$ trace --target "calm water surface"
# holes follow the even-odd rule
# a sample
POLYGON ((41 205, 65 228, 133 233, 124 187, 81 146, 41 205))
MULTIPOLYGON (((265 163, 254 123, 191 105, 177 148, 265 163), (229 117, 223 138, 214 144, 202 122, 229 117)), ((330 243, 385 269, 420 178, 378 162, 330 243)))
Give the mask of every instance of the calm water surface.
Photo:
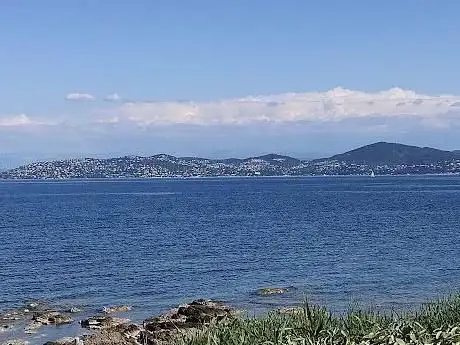
POLYGON ((250 178, 70 181, 36 182, 0 181, 0 310, 20 305, 26 300, 45 299, 57 304, 82 305, 95 310, 109 304, 128 304, 134 306, 133 319, 140 320, 178 304, 198 297, 217 298, 255 312, 271 307, 301 302, 305 294, 313 301, 341 311, 353 302, 384 308, 405 308, 459 289, 460 283, 460 177, 324 177, 318 178, 250 178), (292 286, 296 288, 292 294, 271 298, 254 296, 255 289, 266 286, 292 286))

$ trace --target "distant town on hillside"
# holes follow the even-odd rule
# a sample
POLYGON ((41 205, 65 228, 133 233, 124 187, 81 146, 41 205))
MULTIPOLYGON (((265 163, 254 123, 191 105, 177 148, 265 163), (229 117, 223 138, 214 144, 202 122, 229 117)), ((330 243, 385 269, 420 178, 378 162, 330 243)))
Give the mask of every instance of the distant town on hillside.
POLYGON ((92 158, 73 159, 32 163, 0 173, 0 178, 7 179, 66 179, 89 178, 145 178, 168 177, 208 177, 231 176, 294 176, 379 175, 436 174, 460 174, 460 151, 445 151, 432 148, 411 146, 395 143, 380 142, 361 147, 351 151, 325 158, 306 161, 283 155, 271 154, 243 159, 210 159, 195 157, 176 157, 164 154, 159 154, 147 157, 131 156, 104 159, 92 158))

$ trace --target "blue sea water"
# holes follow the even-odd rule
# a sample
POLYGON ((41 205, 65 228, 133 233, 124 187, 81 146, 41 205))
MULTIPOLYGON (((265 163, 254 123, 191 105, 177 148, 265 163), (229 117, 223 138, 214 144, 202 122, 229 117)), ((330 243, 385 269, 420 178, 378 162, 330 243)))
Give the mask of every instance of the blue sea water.
POLYGON ((356 302, 379 308, 409 308, 422 302, 460 289, 460 177, 431 176, 407 177, 216 178, 192 179, 116 180, 34 181, 0 181, 0 311, 18 306, 29 300, 44 299, 58 305, 79 305, 95 311, 106 305, 125 304, 134 306, 130 317, 137 321, 196 298, 216 298, 255 313, 274 307, 301 303, 304 297, 339 311, 356 302), (277 297, 257 297, 253 291, 266 286, 293 286, 293 292, 277 297))

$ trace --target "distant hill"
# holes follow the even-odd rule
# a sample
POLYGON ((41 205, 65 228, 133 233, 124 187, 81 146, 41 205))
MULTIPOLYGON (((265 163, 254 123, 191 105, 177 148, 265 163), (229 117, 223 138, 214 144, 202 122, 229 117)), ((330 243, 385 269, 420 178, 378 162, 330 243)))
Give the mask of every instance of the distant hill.
POLYGON ((446 151, 424 147, 419 147, 393 143, 379 142, 327 158, 309 161, 301 160, 292 157, 275 154, 270 154, 242 159, 233 158, 225 159, 211 159, 196 157, 177 157, 165 154, 159 154, 147 157, 131 156, 104 159, 94 158, 73 159, 32 163, 0 173, 0 178, 11 179, 60 179, 83 178, 142 178, 165 177, 197 177, 230 176, 309 176, 324 175, 328 176, 341 175, 369 175, 372 170, 378 175, 435 174, 460 174, 460 151, 446 151))
POLYGON ((441 162, 455 159, 460 157, 460 152, 451 151, 447 151, 426 147, 421 147, 405 145, 396 143, 379 142, 365 146, 340 154, 330 157, 329 160, 334 160, 351 163, 374 165, 417 164, 427 164, 437 162, 441 162))
POLYGON ((56 179, 79 178, 133 178, 166 177, 235 176, 274 176, 289 175, 292 167, 300 165, 301 161, 295 158, 273 154, 243 159, 232 158, 219 160, 196 157, 177 157, 165 154, 158 154, 150 157, 130 156, 104 159, 92 158, 75 159, 39 162, 26 165, 0 173, 0 178, 27 179, 44 179, 49 178, 56 179))
POLYGON ((269 154, 265 155, 256 157, 252 157, 244 160, 244 161, 259 160, 264 161, 277 166, 286 167, 290 167, 295 166, 301 163, 301 160, 292 157, 275 154, 269 154))

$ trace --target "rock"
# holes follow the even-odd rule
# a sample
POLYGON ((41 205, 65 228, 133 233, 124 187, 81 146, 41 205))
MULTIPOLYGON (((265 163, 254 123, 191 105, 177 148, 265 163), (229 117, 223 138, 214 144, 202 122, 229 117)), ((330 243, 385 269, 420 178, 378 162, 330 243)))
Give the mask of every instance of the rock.
POLYGON ((25 319, 25 314, 21 311, 23 310, 17 309, 19 310, 11 310, 2 314, 0 314, 0 333, 2 333, 10 331, 15 328, 25 319))
POLYGON ((15 311, 11 312, 9 312, 2 315, 0 315, 0 319, 6 321, 16 321, 21 319, 20 314, 19 312, 15 311))
POLYGON ((278 309, 278 312, 282 315, 299 315, 305 312, 305 310, 303 307, 297 306, 294 306, 290 307, 286 307, 278 309))
POLYGON ((283 288, 270 287, 266 288, 262 288, 258 290, 257 291, 257 295, 262 296, 266 296, 282 294, 289 292, 291 290, 288 288, 283 288))
POLYGON ((1 325, 0 326, 0 333, 9 331, 15 328, 11 325, 7 324, 3 324, 1 325))
POLYGON ((216 302, 211 301, 208 303, 202 300, 198 300, 193 302, 186 306, 179 308, 177 314, 186 316, 186 322, 207 323, 214 319, 221 319, 225 317, 230 313, 230 309, 222 305, 220 306, 215 303, 216 302))
POLYGON ((33 321, 40 323, 43 325, 57 325, 71 323, 72 321, 71 317, 68 316, 56 311, 43 311, 45 312, 41 312, 35 313, 33 317, 33 321))
POLYGON ((129 322, 129 319, 118 318, 107 316, 94 316, 96 317, 91 317, 87 319, 80 321, 81 326, 85 328, 92 329, 101 329, 108 328, 120 325, 129 322))
POLYGON ((146 329, 153 326, 154 330, 159 328, 155 326, 160 326, 160 328, 170 328, 170 325, 186 328, 194 327, 198 325, 208 323, 212 320, 216 319, 219 320, 225 317, 229 317, 234 314, 234 310, 221 302, 201 299, 202 300, 196 300, 190 303, 180 307, 158 317, 152 318, 144 322, 146 329))
POLYGON ((55 341, 49 341, 44 344, 45 345, 83 345, 83 344, 82 340, 78 337, 64 337, 66 338, 62 338, 55 341))
POLYGON ((54 311, 44 309, 45 305, 44 303, 34 302, 28 304, 26 308, 24 307, 16 308, 0 314, 0 323, 5 326, 0 326, 0 331, 8 330, 11 328, 23 328, 26 334, 34 334, 38 328, 45 324, 59 324, 71 322, 70 318, 54 311))
POLYGON ((83 311, 79 308, 76 307, 72 307, 66 311, 69 313, 79 313, 83 311))
POLYGON ((235 311, 221 302, 209 300, 200 299, 172 310, 165 314, 144 321, 144 327, 145 331, 141 333, 138 341, 143 344, 152 345, 170 343, 179 333, 181 336, 194 333, 202 329, 212 321, 232 317, 235 311))
POLYGON ((126 336, 122 333, 115 330, 110 329, 108 330, 102 330, 93 334, 83 337, 83 345, 139 345, 139 342, 135 341, 137 340, 126 336))
POLYGON ((129 306, 123 305, 119 305, 121 306, 116 306, 104 307, 102 311, 107 314, 112 313, 126 312, 131 310, 132 308, 129 306))
POLYGON ((126 337, 129 338, 137 339, 143 329, 140 326, 135 324, 124 323, 115 326, 109 329, 110 330, 121 333, 126 337))
POLYGON ((9 339, 11 340, 7 340, 1 343, 0 344, 1 345, 27 345, 29 342, 22 339, 9 339))
POLYGON ((29 303, 27 303, 25 307, 28 309, 34 310, 35 311, 40 310, 44 310, 48 308, 49 308, 47 302, 40 300, 36 300, 38 301, 33 301, 29 303))
POLYGON ((99 331, 90 335, 84 336, 83 342, 85 345, 139 345, 138 340, 143 329, 139 326, 134 324, 123 323, 123 324, 116 325, 99 331))
POLYGON ((33 322, 26 326, 24 330, 26 334, 31 334, 36 333, 38 329, 42 326, 42 323, 34 321, 33 322))

